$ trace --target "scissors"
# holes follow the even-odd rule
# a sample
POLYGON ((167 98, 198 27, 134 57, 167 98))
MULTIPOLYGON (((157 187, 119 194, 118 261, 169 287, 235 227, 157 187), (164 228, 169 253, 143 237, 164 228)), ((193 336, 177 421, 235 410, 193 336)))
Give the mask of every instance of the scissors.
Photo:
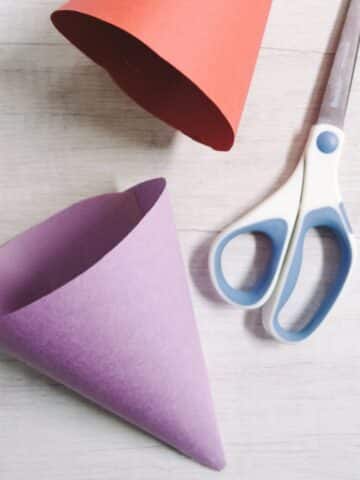
POLYGON ((344 125, 360 41, 360 0, 351 0, 320 111, 317 123, 313 126, 302 157, 290 179, 273 195, 218 236, 215 241, 210 252, 209 265, 212 281, 221 297, 232 304, 251 309, 262 307, 262 318, 265 329, 276 339, 286 343, 296 343, 306 339, 320 326, 335 303, 347 280, 354 264, 355 256, 355 240, 340 193, 338 181, 338 164, 344 145, 344 125), (304 240, 310 229, 323 227, 330 230, 339 250, 339 263, 334 280, 317 310, 301 329, 284 328, 279 321, 281 312, 293 293, 300 273, 303 259, 304 240), (222 265, 222 256, 227 245, 240 235, 259 233, 265 235, 271 242, 271 256, 263 274, 251 289, 235 289, 226 280, 222 265))

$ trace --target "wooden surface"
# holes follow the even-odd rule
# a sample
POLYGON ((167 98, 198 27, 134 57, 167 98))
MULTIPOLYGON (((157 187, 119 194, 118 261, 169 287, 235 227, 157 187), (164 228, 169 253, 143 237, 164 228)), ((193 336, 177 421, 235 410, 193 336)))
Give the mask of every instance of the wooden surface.
MULTIPOLYGON (((168 178, 178 230, 191 285, 194 304, 210 374, 218 417, 229 464, 221 474, 209 471, 34 372, 0 353, 0 480, 162 480, 189 479, 360 480, 360 338, 359 268, 325 325, 310 341, 295 347, 281 346, 265 337, 258 312, 246 313, 221 303, 210 285, 207 270, 207 257, 210 242, 218 230, 269 194, 289 175, 299 157, 306 134, 316 114, 322 90, 331 61, 346 0, 275 0, 241 127, 231 153, 216 153, 182 136, 145 113, 117 89, 105 73, 74 49, 52 28, 48 16, 59 3, 55 0, 0 0, 0 241, 4 242, 27 227, 81 198, 125 187, 149 177, 164 175, 168 178)), ((347 143, 341 169, 341 185, 351 222, 360 239, 360 72, 355 79, 347 125, 347 143)), ((335 255, 330 238, 312 233, 308 240, 303 276, 288 312, 295 316, 300 314, 314 287, 319 295, 331 276, 330 261, 335 255)), ((247 268, 254 251, 254 242, 243 240, 240 250, 230 252, 229 276, 235 276, 239 264, 247 268)), ((258 259, 267 254, 261 240, 257 245, 258 259)), ((243 269, 242 275, 249 278, 255 271, 243 269)))

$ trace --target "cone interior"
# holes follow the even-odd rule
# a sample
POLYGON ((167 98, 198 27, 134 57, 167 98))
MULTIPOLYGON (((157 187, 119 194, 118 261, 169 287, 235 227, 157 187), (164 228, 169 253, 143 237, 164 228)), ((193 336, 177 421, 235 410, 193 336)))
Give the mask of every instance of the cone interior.
POLYGON ((139 40, 122 29, 94 17, 77 12, 65 10, 59 10, 52 15, 52 19, 56 27, 78 48, 94 61, 106 69, 118 85, 132 98, 144 108, 172 126, 194 139, 202 143, 207 144, 218 150, 228 150, 234 141, 234 133, 228 121, 220 110, 210 98, 201 89, 182 73, 139 40))
POLYGON ((2 278, 2 287, 0 293, 0 315, 11 313, 48 294, 66 284, 90 268, 115 247, 135 228, 158 199, 165 187, 165 180, 157 179, 145 183, 122 193, 107 194, 80 202, 25 232, 3 246, 0 250, 0 266, 2 278))

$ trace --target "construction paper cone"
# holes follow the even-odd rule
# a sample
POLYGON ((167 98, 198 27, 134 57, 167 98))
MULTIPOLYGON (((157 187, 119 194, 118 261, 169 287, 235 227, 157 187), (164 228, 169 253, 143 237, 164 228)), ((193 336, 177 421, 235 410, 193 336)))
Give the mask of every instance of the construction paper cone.
POLYGON ((164 179, 156 179, 139 185, 125 192, 103 195, 80 202, 17 237, 0 249, 1 282, 0 297, 0 343, 8 352, 112 412, 209 467, 220 470, 224 465, 224 458, 213 409, 208 380, 167 193, 164 179))
POLYGON ((135 100, 147 110, 194 139, 218 150, 228 150, 232 147, 247 95, 271 3, 271 0, 71 0, 52 14, 52 21, 59 31, 94 61, 106 69, 117 83, 135 100))

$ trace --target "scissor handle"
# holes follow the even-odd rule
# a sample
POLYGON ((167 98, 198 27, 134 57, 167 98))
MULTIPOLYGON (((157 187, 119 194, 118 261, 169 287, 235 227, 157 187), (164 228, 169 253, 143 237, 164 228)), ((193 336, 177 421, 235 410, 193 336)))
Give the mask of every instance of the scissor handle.
POLYGON ((209 258, 209 267, 214 286, 222 297, 230 303, 249 309, 257 308, 265 305, 263 312, 263 321, 267 330, 277 339, 286 342, 296 342, 307 338, 322 322, 343 288, 355 258, 355 244, 350 225, 343 206, 338 185, 337 169, 343 146, 344 134, 342 130, 330 124, 316 124, 312 130, 304 154, 293 175, 285 185, 266 201, 219 235, 212 246, 209 258), (304 241, 309 229, 325 227, 332 231, 340 250, 340 264, 334 284, 330 288, 320 307, 303 329, 299 331, 289 331, 281 327, 279 317, 282 309, 289 299, 297 282, 302 262, 304 241), (222 262, 223 253, 228 244, 238 236, 247 233, 262 233, 270 239, 272 247, 272 255, 263 275, 251 290, 234 289, 228 282, 223 271, 222 262))
POLYGON ((213 249, 212 259, 211 260, 214 284, 221 295, 229 302, 248 308, 256 308, 265 302, 272 289, 273 284, 276 279, 283 253, 286 248, 287 225, 284 220, 279 218, 261 222, 241 228, 232 231, 218 239, 213 249), (239 236, 247 233, 254 234, 259 233, 263 234, 270 240, 272 249, 271 257, 262 276, 251 289, 246 290, 233 288, 228 282, 224 273, 222 265, 222 257, 225 249, 229 243, 239 236))
POLYGON ((324 124, 318 124, 313 127, 305 152, 305 171, 300 211, 296 222, 294 231, 274 293, 263 309, 263 322, 266 329, 278 340, 289 343, 296 343, 309 337, 321 324, 333 306, 343 288, 350 273, 355 259, 355 243, 350 224, 344 208, 339 190, 337 170, 343 147, 344 139, 344 134, 342 130, 332 125, 324 124), (290 298, 297 283, 302 264, 304 244, 307 233, 312 229, 323 227, 328 229, 333 235, 339 249, 340 257, 336 276, 321 304, 317 310, 301 330, 288 330, 282 327, 279 320, 280 313, 290 298))
POLYGON ((289 181, 272 196, 256 208, 228 228, 215 239, 209 257, 209 268, 213 283, 220 296, 229 303, 248 309, 252 309, 260 307, 266 302, 274 290, 289 243, 299 207, 303 177, 303 162, 301 161, 289 181), (233 288, 227 280, 222 267, 222 260, 224 252, 229 243, 241 235, 262 233, 270 240, 271 248, 271 256, 263 274, 251 289, 246 290, 233 288))
POLYGON ((321 324, 333 306, 343 288, 350 273, 355 258, 355 247, 350 225, 342 203, 336 207, 326 207, 310 211, 303 216, 299 218, 289 250, 279 280, 274 293, 263 309, 263 322, 267 331, 278 340, 287 343, 296 343, 309 337, 321 324), (301 269, 305 238, 310 229, 322 227, 328 229, 333 236, 339 249, 340 256, 336 275, 318 309, 300 330, 285 329, 280 323, 279 318, 282 310, 290 298, 296 286, 301 269))

